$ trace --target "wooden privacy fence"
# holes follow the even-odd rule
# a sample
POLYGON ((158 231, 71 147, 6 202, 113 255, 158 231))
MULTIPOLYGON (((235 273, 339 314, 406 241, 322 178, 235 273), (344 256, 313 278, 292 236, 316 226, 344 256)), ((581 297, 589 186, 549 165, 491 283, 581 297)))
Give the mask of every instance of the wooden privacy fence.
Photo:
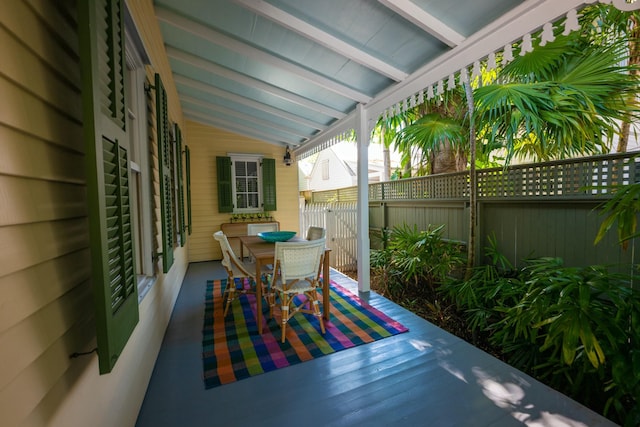
POLYGON ((357 255, 356 257, 357 239, 356 202, 342 202, 340 203, 316 203, 301 207, 300 212, 300 219, 301 235, 304 235, 309 226, 319 226, 326 229, 327 245, 331 250, 330 266, 342 271, 353 271, 357 269, 357 255))
MULTIPOLYGON (((615 232, 609 233, 601 244, 595 246, 593 242, 601 222, 600 205, 610 197, 615 186, 640 182, 640 160, 637 153, 618 154, 478 170, 477 175, 477 261, 481 262, 490 236, 494 236, 502 253, 508 257, 516 267, 525 257, 556 256, 564 259, 566 265, 579 266, 595 264, 626 264, 635 262, 634 239, 629 250, 622 252, 615 232)), ((383 229, 405 224, 416 225, 420 229, 445 224, 443 238, 468 242, 469 218, 469 171, 369 184, 369 214, 370 232, 373 237, 383 229)), ((327 211, 338 211, 343 204, 354 210, 353 216, 344 218, 338 241, 348 240, 347 231, 353 230, 355 241, 355 206, 357 199, 357 186, 341 189, 312 193, 312 201, 301 215, 313 221, 314 215, 326 222, 327 211)), ((322 223, 327 229, 327 239, 331 240, 331 224, 322 223)), ((376 239, 372 239, 372 247, 376 247, 376 239)), ((301 220, 301 224, 310 224, 301 220)))

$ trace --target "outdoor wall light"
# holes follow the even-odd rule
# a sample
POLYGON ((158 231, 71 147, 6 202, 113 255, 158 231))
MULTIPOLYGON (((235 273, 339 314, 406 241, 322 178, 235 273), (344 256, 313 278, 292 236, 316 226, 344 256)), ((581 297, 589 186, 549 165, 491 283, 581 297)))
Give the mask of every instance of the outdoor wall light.
POLYGON ((292 158, 291 153, 288 146, 286 146, 286 149, 283 161, 286 166, 290 166, 293 162, 292 158))

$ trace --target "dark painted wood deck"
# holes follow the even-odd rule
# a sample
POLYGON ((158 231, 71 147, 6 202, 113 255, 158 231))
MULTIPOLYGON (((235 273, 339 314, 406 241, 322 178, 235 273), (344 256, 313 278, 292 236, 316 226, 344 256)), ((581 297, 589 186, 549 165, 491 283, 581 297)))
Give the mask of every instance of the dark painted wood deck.
MULTIPOLYGON (((218 261, 190 264, 137 422, 137 427, 188 426, 354 426, 358 425, 379 426, 606 426, 615 424, 491 356, 374 293, 370 294, 370 303, 409 328, 410 332, 347 350, 308 362, 208 390, 204 389, 202 377, 201 345, 206 281, 226 277, 218 261)), ((335 274, 331 277, 354 290, 356 285, 346 277, 335 274)))

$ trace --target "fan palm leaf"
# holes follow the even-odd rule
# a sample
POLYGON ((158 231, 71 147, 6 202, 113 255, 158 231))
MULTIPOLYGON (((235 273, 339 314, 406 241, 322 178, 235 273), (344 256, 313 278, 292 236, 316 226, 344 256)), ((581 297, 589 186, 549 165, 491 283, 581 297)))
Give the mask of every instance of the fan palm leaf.
POLYGON ((610 142, 618 127, 617 121, 629 114, 637 115, 637 102, 628 102, 628 94, 638 92, 638 80, 630 77, 627 66, 622 65, 625 53, 619 45, 603 46, 593 46, 580 50, 580 55, 566 52, 561 56, 562 60, 555 60, 544 51, 548 49, 557 53, 557 46, 567 47, 571 44, 564 39, 556 44, 539 48, 530 55, 538 60, 517 60, 505 69, 505 76, 511 79, 520 73, 526 73, 529 82, 495 83, 478 89, 474 92, 477 108, 478 122, 489 127, 491 137, 501 136, 504 140, 508 159, 517 151, 519 139, 534 140, 540 144, 539 155, 543 159, 581 155, 608 150, 610 142), (531 68, 533 63, 542 68, 543 72, 534 72, 531 68), (539 81, 539 76, 549 79, 539 81))

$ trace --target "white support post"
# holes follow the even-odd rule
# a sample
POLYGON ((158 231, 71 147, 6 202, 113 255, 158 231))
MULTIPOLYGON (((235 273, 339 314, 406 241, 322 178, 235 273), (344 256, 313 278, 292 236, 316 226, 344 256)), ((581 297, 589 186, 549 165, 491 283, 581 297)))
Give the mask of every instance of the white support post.
POLYGON ((357 139, 357 149, 358 153, 357 166, 357 189, 358 193, 357 214, 357 266, 358 288, 360 292, 370 292, 370 253, 369 230, 369 209, 368 186, 368 149, 370 141, 370 133, 368 123, 367 114, 362 104, 359 104, 356 109, 357 139))

